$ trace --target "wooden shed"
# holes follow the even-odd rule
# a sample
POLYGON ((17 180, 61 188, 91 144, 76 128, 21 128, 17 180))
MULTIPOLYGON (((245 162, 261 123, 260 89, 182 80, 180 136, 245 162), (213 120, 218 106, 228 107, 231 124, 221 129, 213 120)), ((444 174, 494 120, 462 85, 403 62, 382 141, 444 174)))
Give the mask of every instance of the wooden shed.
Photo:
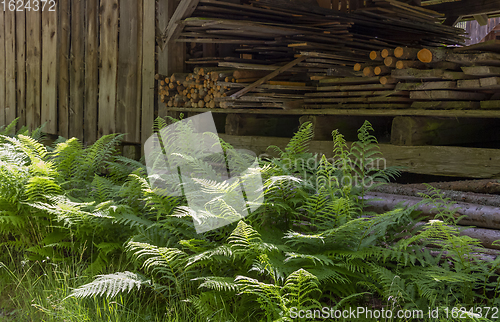
POLYGON ((356 139, 356 130, 366 118, 372 122, 389 165, 403 165, 412 173, 480 178, 500 177, 500 104, 495 92, 499 89, 500 44, 496 40, 473 47, 452 47, 465 40, 454 25, 462 20, 484 25, 491 23, 500 12, 500 0, 274 0, 136 0, 56 1, 42 10, 0 11, 0 49, 0 91, 0 124, 7 124, 17 117, 20 124, 33 128, 45 123, 45 132, 66 137, 77 137, 89 144, 102 135, 116 132, 127 133, 124 143, 138 147, 151 135, 155 116, 188 116, 211 110, 222 137, 231 143, 263 153, 268 145, 283 145, 291 134, 305 121, 313 122, 316 132, 313 150, 331 154, 332 144, 328 139, 332 129, 339 129, 350 140, 356 139), (417 60, 416 49, 428 49, 438 56, 443 44, 461 58, 456 61, 443 60, 440 65, 423 65, 417 60), (395 59, 394 51, 403 47, 402 59, 395 59), (395 67, 399 60, 404 69, 395 67), (385 64, 386 57, 394 59, 385 64))

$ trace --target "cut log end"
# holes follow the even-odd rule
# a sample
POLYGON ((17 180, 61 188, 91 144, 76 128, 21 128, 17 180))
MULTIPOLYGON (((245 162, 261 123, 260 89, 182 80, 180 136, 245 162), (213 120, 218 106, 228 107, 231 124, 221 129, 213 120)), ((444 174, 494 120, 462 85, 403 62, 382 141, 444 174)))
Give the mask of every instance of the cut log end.
POLYGON ((433 60, 433 56, 432 52, 428 49, 424 48, 418 52, 417 56, 419 60, 420 61, 424 63, 431 63, 433 60))

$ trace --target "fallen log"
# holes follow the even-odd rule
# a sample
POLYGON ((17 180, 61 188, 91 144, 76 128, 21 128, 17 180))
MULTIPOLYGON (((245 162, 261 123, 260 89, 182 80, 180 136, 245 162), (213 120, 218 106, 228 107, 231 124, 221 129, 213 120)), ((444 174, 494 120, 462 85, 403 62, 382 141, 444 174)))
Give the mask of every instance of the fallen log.
MULTIPOLYGON (((500 207, 500 199, 498 196, 494 196, 487 194, 480 194, 471 192, 467 192, 448 190, 440 190, 439 192, 443 198, 448 198, 452 201, 476 204, 496 207, 500 207)), ((433 192, 423 185, 424 190, 406 184, 402 184, 389 183, 371 189, 371 191, 383 193, 416 197, 422 197, 422 194, 429 195, 433 192)))
MULTIPOLYGON (((484 179, 482 180, 467 180, 463 181, 443 182, 439 182, 429 183, 429 185, 437 189, 452 190, 467 192, 471 192, 493 194, 500 194, 500 184, 499 180, 484 179)), ((420 184, 410 184, 406 186, 412 187, 418 189, 427 189, 426 185, 420 184)))
MULTIPOLYGON (((454 210, 454 218, 466 216, 458 222, 459 225, 468 226, 473 226, 492 229, 500 229, 500 207, 487 206, 461 202, 455 204, 450 206, 450 210, 454 210)), ((401 205, 405 207, 414 206, 422 202, 424 198, 405 196, 383 193, 370 193, 365 195, 364 199, 369 209, 378 212, 384 212, 392 210, 401 205)), ((421 211, 424 216, 434 219, 438 212, 435 206, 430 203, 423 203, 416 207, 416 211, 421 211)), ((497 238, 500 239, 500 231, 497 238)))

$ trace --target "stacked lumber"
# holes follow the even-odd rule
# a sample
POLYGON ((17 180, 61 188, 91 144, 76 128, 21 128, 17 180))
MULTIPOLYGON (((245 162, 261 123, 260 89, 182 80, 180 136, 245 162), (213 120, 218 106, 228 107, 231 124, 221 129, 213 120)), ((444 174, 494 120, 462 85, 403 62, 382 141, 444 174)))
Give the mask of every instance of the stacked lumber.
MULTIPOLYGON (((307 59, 297 66, 308 68, 310 73, 322 73, 326 75, 338 66, 353 66, 356 62, 363 61, 368 53, 374 49, 381 49, 393 46, 428 46, 463 43, 465 30, 442 25, 438 19, 441 15, 433 11, 391 0, 378 0, 371 3, 376 7, 360 9, 354 13, 345 13, 323 8, 305 1, 289 0, 268 0, 250 1, 250 4, 237 4, 213 0, 200 0, 194 11, 187 18, 181 13, 180 30, 177 41, 183 42, 229 44, 240 46, 234 50, 240 55, 249 55, 252 59, 273 64, 292 60, 295 55, 309 53, 307 59)), ((212 57, 204 60, 196 58, 188 63, 196 64, 196 60, 205 64, 225 61, 226 57, 212 57)))
POLYGON ((393 0, 373 0, 364 8, 348 13, 322 8, 314 1, 292 0, 261 0, 251 1, 247 4, 237 4, 214 0, 187 1, 177 9, 168 27, 166 41, 173 39, 180 42, 210 44, 231 47, 237 57, 230 57, 226 50, 212 50, 217 57, 198 57, 194 54, 186 63, 191 66, 212 66, 233 71, 233 75, 215 79, 195 73, 183 82, 161 84, 161 96, 168 106, 240 108, 296 108, 300 107, 339 108, 411 108, 410 91, 396 89, 397 80, 391 77, 391 70, 395 68, 395 61, 386 66, 384 59, 371 58, 371 53, 387 51, 387 58, 394 57, 394 47, 411 48, 433 47, 439 45, 464 43, 463 29, 441 25, 439 13, 393 0), (248 77, 234 77, 236 71, 256 72, 248 77), (319 82, 316 92, 313 82, 319 82), (187 94, 197 94, 194 99, 187 94), (363 70, 355 70, 361 64, 363 70))
POLYGON ((407 56, 411 53, 417 54, 418 50, 412 48, 402 47, 398 47, 395 49, 384 49, 380 51, 371 51, 369 54, 369 62, 356 63, 353 67, 353 75, 349 77, 322 77, 319 81, 319 85, 316 93, 306 94, 305 108, 381 108, 390 109, 411 108, 410 91, 397 89, 397 80, 391 76, 392 70, 396 69, 397 56, 403 58, 407 56))
POLYGON ((500 108, 499 96, 495 101, 495 93, 500 87, 500 54, 492 52, 474 52, 464 47, 458 51, 450 48, 424 48, 418 51, 416 57, 412 57, 409 64, 400 65, 405 68, 393 70, 390 75, 401 82, 395 88, 399 90, 410 91, 410 98, 414 101, 411 108, 442 109, 464 109, 491 108, 500 108))

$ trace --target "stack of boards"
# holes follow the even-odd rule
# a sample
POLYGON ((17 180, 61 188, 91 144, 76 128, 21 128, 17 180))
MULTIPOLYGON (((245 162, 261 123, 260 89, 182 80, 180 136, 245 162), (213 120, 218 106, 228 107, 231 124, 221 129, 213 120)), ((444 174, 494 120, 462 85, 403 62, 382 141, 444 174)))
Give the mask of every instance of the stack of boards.
MULTIPOLYGON (((204 66, 195 68, 194 72, 184 75, 159 76, 161 100, 169 107, 238 108, 379 108, 391 109, 402 108, 457 109, 500 108, 494 90, 499 88, 500 47, 497 43, 447 49, 438 46, 462 44, 464 29, 446 26, 440 23, 440 14, 420 7, 393 0, 372 0, 368 6, 349 13, 336 11, 313 5, 317 1, 291 0, 255 0, 243 5, 214 0, 200 0, 190 14, 179 14, 180 33, 175 41, 194 43, 229 45, 239 57, 205 57, 191 59, 188 64, 204 66)), ((222 51, 213 50, 216 56, 222 51)))
POLYGON ((360 74, 356 77, 322 77, 316 93, 307 93, 304 108, 384 108, 389 109, 404 108, 427 109, 500 109, 500 97, 497 93, 500 88, 500 41, 494 40, 489 42, 466 47, 446 48, 420 48, 400 47, 370 52, 370 62, 355 65, 354 70, 360 74))

